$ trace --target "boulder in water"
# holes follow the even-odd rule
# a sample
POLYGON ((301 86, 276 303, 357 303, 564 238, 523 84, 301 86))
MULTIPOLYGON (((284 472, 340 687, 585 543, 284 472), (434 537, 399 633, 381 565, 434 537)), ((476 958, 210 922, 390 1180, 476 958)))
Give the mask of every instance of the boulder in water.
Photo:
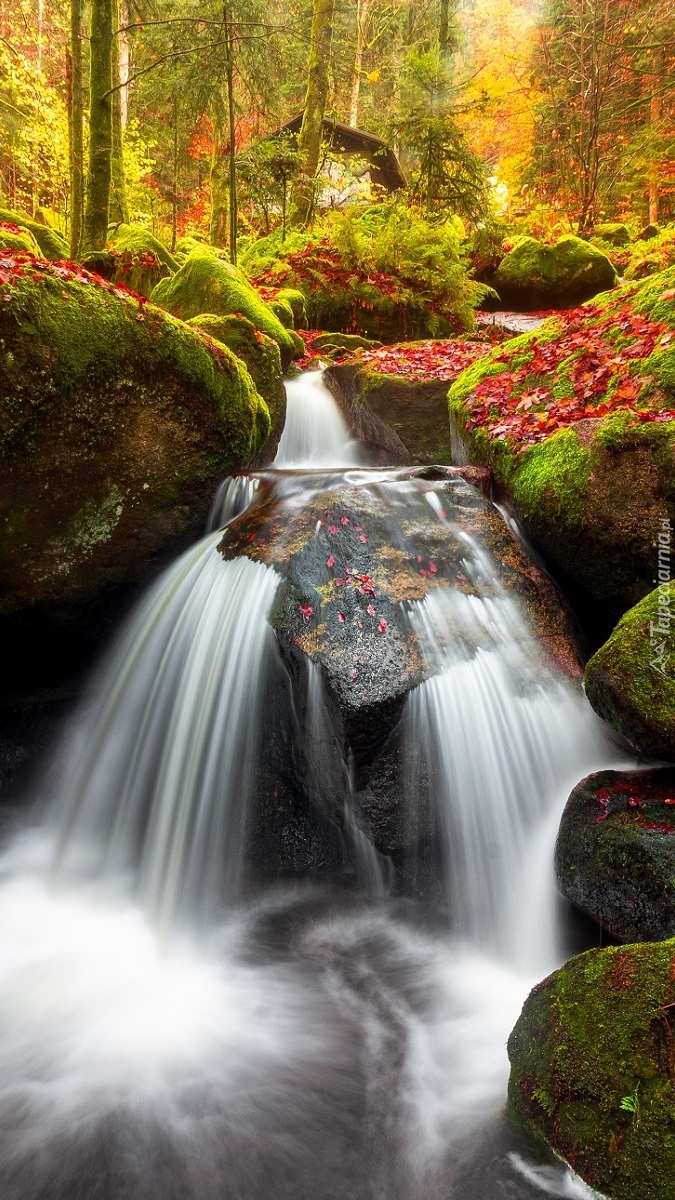
POLYGON ((600 250, 579 238, 568 234, 551 247, 530 237, 521 237, 502 261, 490 282, 494 285, 504 306, 526 311, 571 307, 617 286, 618 276, 610 260, 600 250))
POLYGON ((78 269, 51 265, 27 256, 2 255, 0 261, 5 299, 0 312, 0 396, 2 400, 2 610, 5 614, 35 606, 78 602, 113 584, 137 579, 159 551, 202 528, 216 482, 229 470, 249 462, 267 435, 270 417, 249 376, 231 352, 164 313, 78 269))
POLYGON ((509 1091, 510 1107, 518 1123, 544 1141, 594 1189, 617 1200, 671 1200, 675 1163, 675 1093, 673 1089, 675 1004, 675 940, 593 950, 574 958, 532 990, 508 1042, 511 1071, 509 1091))
POLYGON ((627 772, 605 771, 590 775, 572 791, 563 815, 556 845, 555 861, 558 886, 564 896, 613 935, 625 942, 657 940, 675 936, 675 771, 669 768, 663 770, 627 772))
MULTIPOLYGON (((675 583, 664 582, 624 615, 607 641, 588 662, 585 674, 586 693, 594 709, 641 752, 675 762, 675 680, 672 673, 672 641, 675 636, 675 583)), ((660 527, 663 531, 663 561, 666 565, 665 576, 669 577, 671 556, 671 524, 666 520, 660 527)), ((657 549, 653 549, 657 570, 657 549)))

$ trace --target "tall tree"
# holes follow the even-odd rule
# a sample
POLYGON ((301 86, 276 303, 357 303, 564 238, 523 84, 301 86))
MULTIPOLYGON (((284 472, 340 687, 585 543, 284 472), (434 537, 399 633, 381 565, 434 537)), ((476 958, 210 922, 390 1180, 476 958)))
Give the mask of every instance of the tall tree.
POLYGON ((70 43, 68 55, 69 113, 70 186, 70 257, 77 260, 80 250, 82 231, 84 183, 83 104, 82 20, 82 0, 71 0, 70 13, 70 43))
POLYGON ((291 202, 290 221, 293 225, 306 224, 311 216, 314 198, 314 182, 318 168, 321 148, 323 125, 329 85, 329 72, 335 0, 313 0, 312 22, 307 73, 307 83, 302 123, 298 140, 298 161, 299 171, 292 194, 291 202))
POLYGON ((88 252, 104 248, 107 238, 111 187, 113 123, 113 21, 117 11, 116 0, 92 0, 91 8, 90 59, 90 139, 83 233, 83 251, 88 252))
POLYGON ((129 74, 128 42, 125 29, 127 18, 126 4, 122 2, 118 6, 118 10, 115 16, 116 27, 113 47, 114 55, 113 70, 114 88, 113 92, 111 177, 110 216, 111 221, 129 222, 130 217, 126 189, 124 162, 124 133, 127 111, 127 86, 129 74))

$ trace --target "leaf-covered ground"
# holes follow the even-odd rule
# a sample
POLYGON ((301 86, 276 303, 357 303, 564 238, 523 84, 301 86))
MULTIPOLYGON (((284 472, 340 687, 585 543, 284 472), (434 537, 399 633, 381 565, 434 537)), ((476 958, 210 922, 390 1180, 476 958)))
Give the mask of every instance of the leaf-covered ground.
POLYGON ((640 422, 661 422, 675 419, 675 267, 639 284, 630 284, 550 321, 539 332, 520 336, 499 347, 470 367, 449 390, 450 406, 460 414, 467 432, 481 429, 490 442, 501 440, 516 449, 534 444, 583 418, 604 416, 627 410, 640 422))

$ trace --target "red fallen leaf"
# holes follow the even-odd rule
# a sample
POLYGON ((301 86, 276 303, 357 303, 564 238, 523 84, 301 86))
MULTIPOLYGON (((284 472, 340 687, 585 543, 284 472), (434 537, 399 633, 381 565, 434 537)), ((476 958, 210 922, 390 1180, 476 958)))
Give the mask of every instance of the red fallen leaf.
POLYGON ((344 526, 349 524, 350 523, 348 518, 344 516, 343 516, 340 523, 344 526))
POLYGON ((360 533, 361 531, 362 533, 362 527, 355 525, 355 530, 360 533))
POLYGON ((610 800, 610 794, 609 789, 603 788, 596 791, 596 799, 599 801, 610 800))
POLYGON ((331 568, 335 565, 335 560, 332 554, 327 558, 326 563, 326 567, 330 569, 331 568))
POLYGON ((444 510, 440 509, 439 511, 438 509, 438 516, 442 519, 446 520, 446 513, 444 510))
POLYGON ((634 808, 639 807, 641 802, 639 797, 635 796, 630 796, 628 799, 628 805, 634 808))
POLYGON ((363 629, 364 626, 362 621, 360 619, 357 623, 359 629, 363 629))
POLYGON ((373 605, 369 603, 366 610, 369 616, 376 616, 376 611, 373 605))
POLYGON ((596 817, 596 824, 602 823, 607 820, 609 813, 604 812, 596 817))
POLYGON ((666 805, 670 806, 674 806, 675 804, 675 798, 667 797, 669 798, 664 798, 663 803, 666 805))
POLYGON ((355 668, 351 668, 348 673, 351 680, 356 680, 358 677, 358 670, 355 668))
POLYGON ((347 619, 345 614, 341 612, 338 615, 338 620, 341 624, 345 624, 347 619))
POLYGON ((419 555, 417 557, 417 562, 419 565, 422 561, 422 557, 423 556, 419 555))
POLYGON ((342 578, 336 578, 334 581, 334 585, 338 588, 343 587, 345 584, 345 580, 342 578))
POLYGON ((429 570, 431 574, 436 574, 438 569, 436 565, 432 562, 430 560, 429 565, 429 570))
POLYGON ((299 606, 305 620, 307 620, 315 614, 312 608, 308 603, 304 603, 299 606))
POLYGON ((335 535, 339 532, 339 528, 337 526, 333 525, 329 525, 328 527, 328 531, 331 535, 335 535))
POLYGON ((378 627, 378 633, 383 634, 386 632, 388 625, 387 621, 383 618, 381 618, 378 627))
POLYGON ((430 573, 424 568, 420 568, 419 570, 419 574, 425 577, 430 577, 430 573))
POLYGON ((362 534, 358 536, 361 543, 367 544, 368 540, 367 537, 363 534, 362 534))

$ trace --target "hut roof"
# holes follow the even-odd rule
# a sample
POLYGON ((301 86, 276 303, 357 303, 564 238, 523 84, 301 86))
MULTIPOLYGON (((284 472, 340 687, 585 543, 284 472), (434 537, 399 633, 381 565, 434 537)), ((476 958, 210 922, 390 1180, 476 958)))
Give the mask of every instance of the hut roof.
MULTIPOLYGON (((393 150, 380 138, 366 131, 357 129, 328 118, 323 119, 323 137, 331 148, 339 152, 357 154, 368 160, 371 168, 371 177, 374 182, 379 184, 390 192, 406 186, 406 180, 397 157, 393 150)), ((299 114, 283 126, 280 132, 296 135, 300 132, 303 114, 299 114)))

